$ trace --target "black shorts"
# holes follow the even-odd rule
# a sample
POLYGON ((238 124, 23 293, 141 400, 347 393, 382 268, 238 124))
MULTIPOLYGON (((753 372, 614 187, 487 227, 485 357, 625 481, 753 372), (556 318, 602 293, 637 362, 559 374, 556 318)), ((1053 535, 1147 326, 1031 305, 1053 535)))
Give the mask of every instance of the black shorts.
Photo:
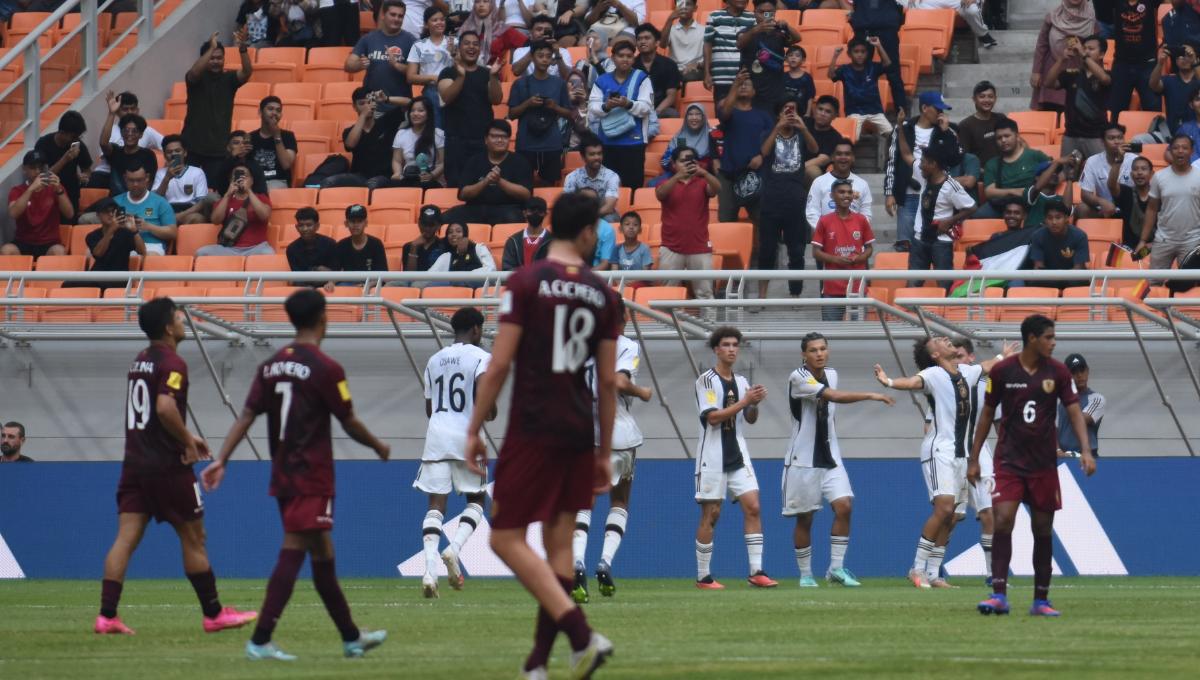
POLYGON ((563 155, 560 150, 555 151, 519 151, 518 153, 528 161, 535 175, 541 178, 543 182, 549 185, 560 184, 563 165, 563 155))
POLYGON ((40 244, 29 244, 20 242, 15 240, 11 243, 17 247, 22 255, 31 256, 35 259, 47 254, 50 248, 60 245, 60 243, 40 244))

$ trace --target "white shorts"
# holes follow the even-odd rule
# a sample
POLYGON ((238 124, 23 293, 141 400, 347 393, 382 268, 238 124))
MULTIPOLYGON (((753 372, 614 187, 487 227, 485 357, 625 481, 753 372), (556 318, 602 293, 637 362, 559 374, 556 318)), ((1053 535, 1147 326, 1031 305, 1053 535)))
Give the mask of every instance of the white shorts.
POLYGON ((964 514, 968 493, 968 485, 966 479, 967 458, 941 457, 935 455, 931 459, 921 462, 922 470, 931 503, 936 496, 951 495, 955 498, 955 514, 964 514))
POLYGON ((611 453, 611 464, 612 472, 611 483, 614 487, 623 480, 632 480, 634 476, 635 465, 636 461, 636 449, 626 449, 624 450, 613 450, 611 453))
POLYGON ((831 469, 788 466, 784 470, 782 480, 783 516, 793 516, 820 510, 822 506, 822 498, 830 503, 840 498, 854 496, 848 476, 843 465, 831 469))
POLYGON ((449 495, 453 491, 457 493, 470 495, 483 493, 487 484, 486 475, 481 476, 471 471, 463 460, 443 460, 434 462, 422 461, 413 487, 427 494, 449 495))
POLYGON ((992 508, 991 496, 995 482, 992 454, 988 445, 985 443, 981 451, 979 459, 981 470, 981 477, 979 482, 969 487, 969 500, 971 507, 975 508, 977 517, 980 512, 992 508))
POLYGON ((755 474, 751 465, 747 465, 731 472, 726 473, 719 469, 711 470, 705 470, 696 475, 696 491, 695 498, 697 502, 714 501, 721 501, 728 496, 732 501, 747 493, 757 492, 759 488, 755 474))

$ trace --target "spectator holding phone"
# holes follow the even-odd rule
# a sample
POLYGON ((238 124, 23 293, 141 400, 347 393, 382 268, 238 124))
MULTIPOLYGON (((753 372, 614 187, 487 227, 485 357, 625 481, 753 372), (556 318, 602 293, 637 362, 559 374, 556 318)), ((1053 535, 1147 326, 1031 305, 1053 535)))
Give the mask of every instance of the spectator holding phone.
MULTIPOLYGON (((105 198, 93 207, 100 221, 100 227, 88 233, 86 237, 88 271, 96 272, 119 271, 129 271, 130 256, 133 252, 144 258, 147 254, 146 245, 133 215, 129 214, 113 200, 105 198)), ((77 287, 96 287, 102 290, 113 286, 125 287, 125 282, 104 281, 95 282, 78 282, 77 287)))
POLYGON ((1122 219, 1123 225, 1122 244, 1133 250, 1138 245, 1145 212, 1149 203, 1150 180, 1154 172, 1151 161, 1143 156, 1136 156, 1130 166, 1129 175, 1132 186, 1119 182, 1122 161, 1117 161, 1110 165, 1107 183, 1108 189, 1117 208, 1117 215, 1122 219))
POLYGON ((165 166, 158 169, 153 182, 154 192, 167 200, 175 212, 176 222, 180 224, 208 223, 212 205, 219 197, 215 194, 210 194, 205 175, 201 169, 187 163, 187 153, 179 135, 168 135, 163 141, 165 166))
MULTIPOLYGON (((771 114, 775 113, 775 106, 785 96, 785 54, 788 46, 801 41, 798 29, 776 19, 777 0, 754 0, 754 15, 757 23, 754 27, 743 31, 737 37, 737 46, 740 52, 740 67, 749 71, 755 90, 754 106, 771 114)), ((808 111, 799 111, 802 115, 808 111)))
MULTIPOLYGON (((1197 76, 1197 55, 1194 46, 1185 44, 1172 47, 1165 43, 1160 49, 1157 62, 1149 77, 1149 85, 1154 91, 1162 94, 1164 99, 1167 122, 1170 132, 1174 134, 1182 122, 1191 116, 1189 103, 1194 93, 1200 89, 1200 80, 1197 76), (1174 65, 1173 73, 1163 76, 1163 72, 1172 61, 1174 65)), ((1135 131, 1135 136, 1147 131, 1135 131)), ((1200 35, 1200 26, 1198 26, 1196 35, 1200 35)))
POLYGON ((229 187, 212 210, 211 222, 224 225, 218 237, 218 244, 201 247, 196 253, 197 257, 215 255, 243 255, 274 254, 274 250, 267 241, 267 226, 271 211, 269 195, 253 193, 249 168, 240 162, 232 168, 229 180, 229 187))
POLYGON ((87 128, 83 116, 77 111, 65 111, 59 120, 57 131, 43 136, 35 143, 34 149, 40 153, 42 160, 48 167, 49 172, 57 177, 76 213, 79 209, 80 187, 86 183, 93 165, 93 160, 86 146, 80 140, 87 128))
POLYGON ((1081 201, 1075 208, 1075 218, 1109 218, 1116 217, 1117 209, 1114 199, 1115 194, 1109 190, 1109 178, 1110 168, 1115 164, 1118 168, 1118 182, 1123 185, 1131 185, 1131 167, 1141 149, 1141 144, 1136 145, 1136 152, 1125 140, 1125 126, 1110 122, 1106 127, 1103 134, 1104 151, 1087 158, 1083 166, 1080 177, 1081 201))
POLYGON ((362 85, 372 92, 382 90, 388 97, 387 101, 379 103, 379 110, 385 113, 395 106, 408 107, 412 96, 412 88, 407 76, 408 72, 407 57, 417 40, 415 36, 402 30, 406 9, 403 0, 384 0, 380 11, 377 28, 358 39, 344 65, 344 70, 350 74, 366 71, 362 85))
MULTIPOLYGON (((175 213, 169 202, 162 196, 150 190, 151 177, 146 168, 138 166, 126 168, 123 178, 127 191, 114 197, 118 207, 130 216, 139 230, 146 245, 146 254, 161 255, 166 254, 170 249, 170 243, 176 238, 177 232, 175 213)), ((80 223, 99 221, 98 217, 88 220, 80 217, 80 223)))
POLYGON ((0 255, 29 255, 36 258, 45 255, 65 255, 67 251, 60 241, 60 225, 74 217, 74 209, 57 175, 50 171, 43 155, 36 150, 25 153, 21 169, 24 182, 10 189, 8 200, 8 215, 15 221, 16 229, 12 242, 0 246, 0 255))

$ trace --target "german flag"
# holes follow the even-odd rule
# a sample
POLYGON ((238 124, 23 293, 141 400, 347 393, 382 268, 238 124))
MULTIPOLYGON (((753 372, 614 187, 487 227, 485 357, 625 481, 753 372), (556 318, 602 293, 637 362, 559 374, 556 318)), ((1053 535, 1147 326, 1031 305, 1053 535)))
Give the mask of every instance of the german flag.
POLYGON ((1144 301, 1147 297, 1150 291, 1151 285, 1150 281, 1147 279, 1139 280, 1132 290, 1132 294, 1138 301, 1144 301))
POLYGON ((1106 267, 1115 269, 1122 268, 1122 263, 1133 261, 1133 250, 1123 244, 1112 242, 1109 247, 1105 262, 1106 267))

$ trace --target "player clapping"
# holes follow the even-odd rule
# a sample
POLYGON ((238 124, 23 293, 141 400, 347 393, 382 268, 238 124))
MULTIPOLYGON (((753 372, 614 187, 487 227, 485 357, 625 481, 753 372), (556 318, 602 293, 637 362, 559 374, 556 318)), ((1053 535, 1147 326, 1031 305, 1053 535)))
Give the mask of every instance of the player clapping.
MULTIPOLYGON (((443 521, 447 506, 447 495, 453 491, 466 495, 467 506, 460 519, 454 538, 440 556, 446 567, 450 584, 456 591, 463 588, 464 581, 458 555, 483 517, 487 478, 468 469, 464 458, 466 430, 474 406, 477 382, 487 369, 490 355, 480 347, 484 317, 475 307, 465 307, 456 311, 450 320, 456 341, 434 354, 428 361, 424 375, 425 408, 429 422, 421 464, 413 487, 429 495, 429 507, 422 524, 423 543, 426 567, 422 582, 422 592, 427 599, 439 597, 436 568, 443 521)), ((496 416, 494 407, 486 419, 491 420, 496 416)))
POLYGON ((696 455, 696 501, 701 505, 701 515, 696 534, 697 588, 716 590, 725 588, 712 577, 710 567, 713 550, 714 529, 720 515, 722 502, 728 496, 739 504, 743 513, 745 542, 751 571, 747 581, 754 587, 774 587, 778 584, 762 570, 763 539, 758 484, 743 434, 746 425, 756 423, 758 416, 758 404, 766 398, 767 390, 761 385, 750 385, 744 376, 733 373, 733 367, 738 357, 742 335, 735 327, 723 326, 714 330, 708 340, 716 359, 716 366, 700 375, 695 384, 700 423, 698 448, 696 455))
POLYGON ((277 499, 284 530, 283 544, 267 587, 260 620, 245 650, 248 659, 290 661, 297 659, 271 642, 273 631, 291 595, 305 557, 311 555, 313 585, 342 636, 345 657, 360 657, 387 639, 386 631, 362 631, 354 622, 336 575, 332 537, 334 498, 334 472, 330 417, 337 417, 350 438, 373 449, 380 458, 387 461, 391 447, 377 439, 354 414, 349 387, 342 366, 320 350, 327 323, 325 296, 309 288, 289 295, 284 307, 296 331, 295 340, 259 366, 242 412, 226 436, 218 459, 203 471, 202 477, 206 490, 218 489, 226 473, 226 463, 259 414, 267 413, 272 470, 269 493, 277 499))
POLYGON ((830 539, 831 557, 826 579, 852 588, 861 584, 844 565, 844 558, 848 549, 853 492, 841 458, 834 422, 835 404, 846 404, 872 400, 891 406, 895 402, 889 397, 875 392, 851 392, 838 389, 838 372, 828 366, 828 341, 820 333, 809 333, 800 341, 804 362, 789 377, 789 404, 793 420, 792 437, 784 460, 783 487, 783 515, 796 517, 794 537, 795 556, 800 573, 800 587, 817 587, 812 570, 811 530, 814 512, 821 508, 823 496, 835 513, 830 539))

